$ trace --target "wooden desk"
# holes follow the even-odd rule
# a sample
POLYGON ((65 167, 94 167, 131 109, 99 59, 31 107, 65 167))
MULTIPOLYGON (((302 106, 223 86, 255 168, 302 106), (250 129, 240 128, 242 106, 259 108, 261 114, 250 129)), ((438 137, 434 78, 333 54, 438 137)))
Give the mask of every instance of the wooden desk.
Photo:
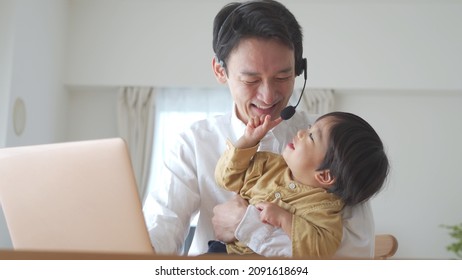
POLYGON ((145 254, 116 253, 98 252, 69 252, 47 251, 37 251, 15 250, 0 250, 0 260, 257 260, 268 259, 263 257, 254 255, 250 256, 245 256, 221 254, 209 254, 197 256, 187 256, 167 255, 145 254))

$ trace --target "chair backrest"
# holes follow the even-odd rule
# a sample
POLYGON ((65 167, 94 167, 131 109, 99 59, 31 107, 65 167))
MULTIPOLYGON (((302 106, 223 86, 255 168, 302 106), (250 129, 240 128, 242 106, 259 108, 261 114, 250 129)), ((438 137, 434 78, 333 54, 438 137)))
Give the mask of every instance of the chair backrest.
POLYGON ((396 252, 398 248, 398 242, 395 236, 394 236, 390 234, 380 234, 375 236, 375 251, 374 258, 377 259, 387 259, 393 256, 396 252))

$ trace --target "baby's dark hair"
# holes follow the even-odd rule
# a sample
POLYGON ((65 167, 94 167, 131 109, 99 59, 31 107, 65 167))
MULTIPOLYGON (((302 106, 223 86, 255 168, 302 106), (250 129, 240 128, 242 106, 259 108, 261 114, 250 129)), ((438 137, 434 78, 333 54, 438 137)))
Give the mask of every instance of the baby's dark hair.
POLYGON ((389 171, 389 162, 384 149, 383 143, 371 125, 361 118, 353 114, 344 112, 333 112, 321 116, 318 120, 329 117, 334 119, 331 127, 330 127, 328 148, 324 160, 317 170, 324 170, 329 169, 331 174, 335 179, 335 184, 328 190, 342 198, 346 205, 356 205, 369 199, 380 191, 384 183, 389 171))

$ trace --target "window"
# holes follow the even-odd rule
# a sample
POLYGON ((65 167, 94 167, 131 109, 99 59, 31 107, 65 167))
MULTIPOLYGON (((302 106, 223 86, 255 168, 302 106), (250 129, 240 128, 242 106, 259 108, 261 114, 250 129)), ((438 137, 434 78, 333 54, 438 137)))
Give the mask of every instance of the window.
POLYGON ((156 186, 162 184, 162 178, 163 160, 165 153, 169 150, 170 146, 175 140, 177 135, 191 124, 196 121, 216 115, 228 112, 232 109, 232 98, 227 88, 203 89, 173 88, 162 88, 157 91, 155 105, 155 123, 153 143, 153 158, 151 164, 151 169, 148 192, 152 190, 156 186))

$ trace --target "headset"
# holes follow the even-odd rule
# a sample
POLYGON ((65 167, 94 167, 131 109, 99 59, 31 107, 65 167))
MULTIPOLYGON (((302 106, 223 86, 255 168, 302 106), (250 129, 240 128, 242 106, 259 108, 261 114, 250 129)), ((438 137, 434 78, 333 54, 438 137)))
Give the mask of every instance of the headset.
POLYGON ((295 106, 288 106, 282 110, 280 115, 283 120, 287 120, 291 118, 295 113, 296 112, 296 108, 299 104, 303 95, 305 89, 307 78, 307 60, 308 59, 304 58, 302 60, 302 68, 304 75, 304 82, 302 90, 299 98, 298 101, 295 106))

